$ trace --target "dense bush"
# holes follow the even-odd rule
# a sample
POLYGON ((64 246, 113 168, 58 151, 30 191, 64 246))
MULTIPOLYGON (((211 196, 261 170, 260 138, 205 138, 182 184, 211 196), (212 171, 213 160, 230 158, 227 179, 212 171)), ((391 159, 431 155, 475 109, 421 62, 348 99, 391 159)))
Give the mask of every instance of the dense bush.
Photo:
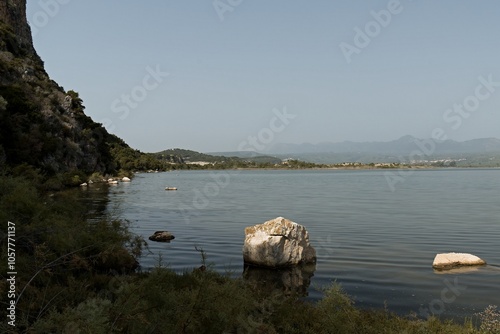
MULTIPOLYGON (((39 319, 44 317, 50 312, 76 307, 109 283, 113 277, 110 273, 121 274, 132 273, 137 267, 136 258, 144 245, 144 240, 129 233, 127 223, 114 219, 91 221, 86 219, 88 208, 75 198, 74 192, 68 191, 48 195, 41 192, 43 186, 37 181, 41 178, 35 169, 19 168, 25 176, 16 176, 14 172, 0 175, 0 221, 5 222, 10 221, 16 224, 16 270, 18 274, 16 283, 19 302, 17 306, 17 329, 21 332, 28 329, 39 319)), ((0 258, 0 273, 7 273, 7 253, 2 251, 0 258)), ((7 240, 4 236, 0 242, 2 250, 7 248, 7 240)), ((6 282, 4 278, 0 283, 0 291, 6 291, 6 282)), ((1 293, 2 303, 4 306, 6 294, 1 293)), ((0 328, 0 332, 4 332, 8 327, 0 328)), ((1 326, 6 326, 4 320, 1 326)))
POLYGON ((336 285, 327 290, 325 298, 316 305, 301 300, 297 297, 291 296, 286 297, 279 293, 266 294, 258 288, 241 279, 232 279, 210 271, 195 270, 180 275, 164 268, 156 268, 147 274, 130 277, 120 277, 115 288, 102 295, 83 301, 75 307, 69 307, 61 311, 54 310, 32 325, 36 332, 50 333, 54 332, 121 333, 304 333, 445 333, 453 334, 468 333, 481 333, 469 322, 465 325, 458 325, 450 322, 444 323, 435 318, 425 320, 407 319, 390 314, 384 311, 377 312, 363 311, 356 309, 347 295, 336 285))

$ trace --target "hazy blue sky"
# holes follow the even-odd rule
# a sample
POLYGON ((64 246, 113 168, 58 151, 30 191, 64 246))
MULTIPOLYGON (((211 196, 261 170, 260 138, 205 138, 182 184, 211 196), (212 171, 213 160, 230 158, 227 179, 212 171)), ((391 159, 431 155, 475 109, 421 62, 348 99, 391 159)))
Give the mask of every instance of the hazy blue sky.
POLYGON ((149 153, 175 147, 206 151, 230 151, 249 147, 249 136, 257 137, 255 145, 268 146, 273 142, 372 141, 388 141, 408 134, 423 138, 430 137, 433 130, 439 127, 448 138, 462 140, 484 137, 500 137, 500 3, 496 1, 416 1, 406 0, 374 1, 222 0, 218 1, 46 0, 28 0, 28 19, 33 29, 35 46, 52 78, 65 88, 78 91, 83 99, 87 114, 134 147, 149 153), (285 110, 290 116, 277 118, 276 112, 285 110))

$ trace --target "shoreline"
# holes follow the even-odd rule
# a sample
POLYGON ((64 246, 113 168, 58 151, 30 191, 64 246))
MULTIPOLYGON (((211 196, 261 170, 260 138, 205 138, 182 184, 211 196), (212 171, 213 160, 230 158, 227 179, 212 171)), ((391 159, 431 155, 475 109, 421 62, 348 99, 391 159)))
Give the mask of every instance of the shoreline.
POLYGON ((226 168, 206 168, 184 169, 173 169, 161 171, 135 171, 134 174, 142 174, 171 172, 188 171, 242 171, 246 170, 253 171, 263 170, 272 171, 288 171, 311 170, 383 170, 387 171, 410 170, 493 170, 500 169, 500 167, 495 166, 473 167, 475 166, 465 167, 448 167, 426 166, 400 167, 377 167, 365 166, 351 167, 345 166, 347 167, 305 167, 295 168, 273 167, 248 167, 226 168))

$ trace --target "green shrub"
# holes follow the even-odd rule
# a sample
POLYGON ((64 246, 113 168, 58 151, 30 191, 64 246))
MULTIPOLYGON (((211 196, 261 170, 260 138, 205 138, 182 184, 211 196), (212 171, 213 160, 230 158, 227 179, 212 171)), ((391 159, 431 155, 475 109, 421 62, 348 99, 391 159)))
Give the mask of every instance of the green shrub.
POLYGON ((67 308, 61 313, 54 311, 46 318, 42 319, 35 324, 34 329, 39 333, 52 333, 56 332, 72 334, 81 333, 106 334, 111 333, 111 324, 109 321, 109 314, 112 303, 109 300, 92 298, 81 303, 75 308, 67 308))
POLYGON ((497 306, 489 305, 483 312, 479 313, 479 316, 481 321, 480 330, 484 333, 496 334, 500 334, 500 313, 497 309, 497 306))
MULTIPOLYGON (((50 314, 76 308, 82 303, 95 297, 96 290, 108 285, 114 276, 132 273, 137 266, 136 260, 145 244, 145 241, 129 232, 128 223, 115 219, 104 219, 97 221, 90 221, 86 219, 88 208, 71 191, 59 192, 48 196, 40 192, 41 187, 25 176, 0 175, 0 220, 16 223, 16 250, 17 292, 19 299, 17 306, 17 328, 20 332, 27 331, 34 323, 50 314)), ((3 251, 0 255, 0 271, 7 272, 7 254, 3 251)), ((2 250, 6 248, 6 238, 1 238, 0 243, 2 250)), ((5 282, 1 281, 0 289, 5 288, 5 282)), ((5 299, 7 294, 2 294, 0 298, 5 299)), ((0 333, 6 328, 0 326, 0 333)))

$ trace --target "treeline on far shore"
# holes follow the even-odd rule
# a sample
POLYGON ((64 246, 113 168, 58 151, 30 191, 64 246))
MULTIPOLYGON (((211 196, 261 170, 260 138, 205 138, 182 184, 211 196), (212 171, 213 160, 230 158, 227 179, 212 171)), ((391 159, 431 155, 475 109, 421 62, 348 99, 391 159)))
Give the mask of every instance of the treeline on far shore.
POLYGON ((229 157, 201 153, 189 150, 177 149, 166 150, 158 153, 144 153, 127 147, 115 145, 111 151, 121 173, 133 171, 159 171, 182 170, 195 170, 252 169, 369 169, 446 168, 489 168, 500 167, 500 158, 485 156, 473 156, 466 158, 428 157, 428 160, 406 161, 395 162, 391 160, 376 162, 346 161, 331 163, 322 163, 306 161, 296 158, 280 158, 269 156, 238 157, 234 156, 229 157))

